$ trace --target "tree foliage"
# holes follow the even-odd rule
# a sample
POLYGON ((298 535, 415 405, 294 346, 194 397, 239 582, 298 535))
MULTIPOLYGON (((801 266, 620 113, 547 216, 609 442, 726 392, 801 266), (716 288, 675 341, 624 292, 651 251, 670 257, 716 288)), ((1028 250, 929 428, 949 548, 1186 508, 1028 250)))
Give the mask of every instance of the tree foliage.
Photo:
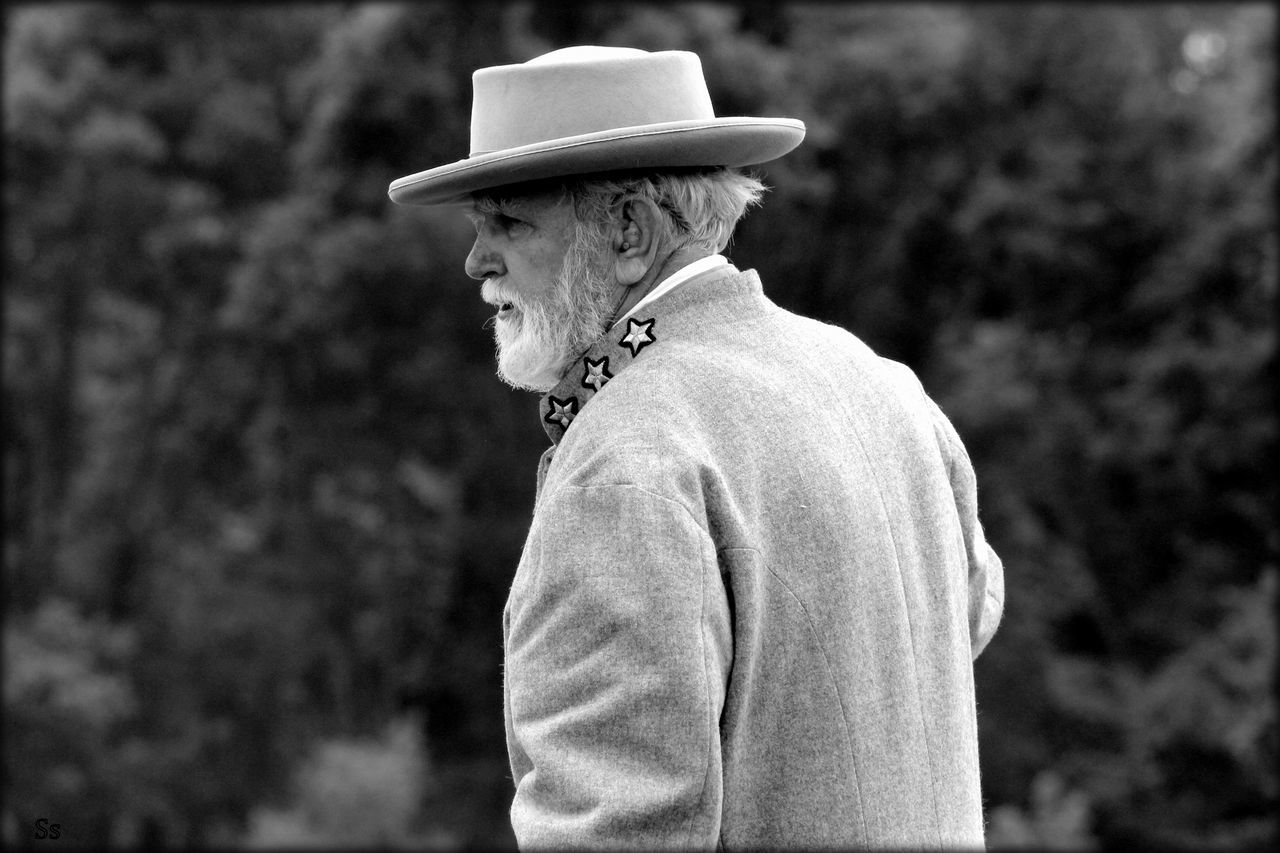
POLYGON ((699 52, 719 115, 795 115, 810 129, 801 149, 758 170, 773 190, 741 226, 729 253, 783 306, 844 326, 917 371, 964 437, 979 475, 982 521, 1008 572, 1006 623, 977 666, 983 770, 993 845, 1245 845, 1274 840, 1276 799, 1275 278, 1274 9, 1261 5, 559 4, 486 2, 474 4, 34 4, 5 7, 5 742, 5 841, 26 840, 37 817, 59 821, 72 841, 116 845, 510 844, 501 704, 500 612, 531 513, 534 463, 545 442, 531 399, 497 382, 483 305, 461 270, 468 231, 448 213, 391 206, 385 188, 393 178, 460 157, 467 150, 471 70, 582 42, 699 52))

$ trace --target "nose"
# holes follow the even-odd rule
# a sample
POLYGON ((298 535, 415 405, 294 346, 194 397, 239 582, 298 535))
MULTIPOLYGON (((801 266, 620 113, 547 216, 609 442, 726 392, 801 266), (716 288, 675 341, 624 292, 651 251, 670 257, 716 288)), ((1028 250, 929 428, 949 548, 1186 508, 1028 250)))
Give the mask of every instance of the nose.
POLYGON ((478 235, 466 259, 464 268, 467 275, 475 280, 483 280, 492 276, 500 276, 505 274, 505 268, 500 255, 484 242, 478 235))

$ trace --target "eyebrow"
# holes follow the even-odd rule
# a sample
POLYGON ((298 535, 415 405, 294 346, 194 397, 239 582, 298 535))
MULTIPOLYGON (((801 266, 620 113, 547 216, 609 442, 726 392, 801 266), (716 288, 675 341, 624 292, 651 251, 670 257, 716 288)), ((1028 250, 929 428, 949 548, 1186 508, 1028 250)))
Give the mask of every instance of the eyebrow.
POLYGON ((527 215, 528 203, 516 198, 506 198, 487 196, 479 196, 473 202, 473 208, 470 215, 503 214, 517 217, 527 215))

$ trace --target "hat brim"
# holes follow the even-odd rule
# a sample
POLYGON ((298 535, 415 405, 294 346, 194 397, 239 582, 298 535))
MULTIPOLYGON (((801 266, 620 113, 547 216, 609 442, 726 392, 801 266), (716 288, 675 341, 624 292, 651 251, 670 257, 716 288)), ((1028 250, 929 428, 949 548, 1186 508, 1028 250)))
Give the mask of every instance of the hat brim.
POLYGON ((800 120, 780 118, 727 117, 711 119, 677 121, 596 132, 472 156, 454 163, 399 178, 390 184, 388 194, 394 203, 413 205, 437 205, 466 202, 472 192, 516 183, 596 173, 661 167, 742 166, 773 161, 798 146, 805 135, 805 125, 800 120))

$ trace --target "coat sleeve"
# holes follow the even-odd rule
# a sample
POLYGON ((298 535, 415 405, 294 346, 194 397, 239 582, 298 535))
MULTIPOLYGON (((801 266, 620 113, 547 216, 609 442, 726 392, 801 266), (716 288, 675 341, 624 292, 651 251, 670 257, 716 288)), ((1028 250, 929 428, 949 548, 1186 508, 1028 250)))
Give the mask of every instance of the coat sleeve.
POLYGON ((994 636, 1003 614, 1004 600, 1004 578, 1002 561, 988 543, 978 517, 977 487, 976 478, 969 456, 953 426, 937 405, 930 400, 936 430, 940 439, 963 536, 968 565, 968 611, 972 659, 976 659, 994 636))
POLYGON ((570 847, 715 848, 718 839, 722 790, 719 726, 732 651, 728 602, 711 538, 700 521, 678 502, 633 485, 563 486, 541 503, 512 592, 508 611, 505 685, 509 712, 508 735, 516 792, 511 811, 513 829, 521 849, 570 847))

